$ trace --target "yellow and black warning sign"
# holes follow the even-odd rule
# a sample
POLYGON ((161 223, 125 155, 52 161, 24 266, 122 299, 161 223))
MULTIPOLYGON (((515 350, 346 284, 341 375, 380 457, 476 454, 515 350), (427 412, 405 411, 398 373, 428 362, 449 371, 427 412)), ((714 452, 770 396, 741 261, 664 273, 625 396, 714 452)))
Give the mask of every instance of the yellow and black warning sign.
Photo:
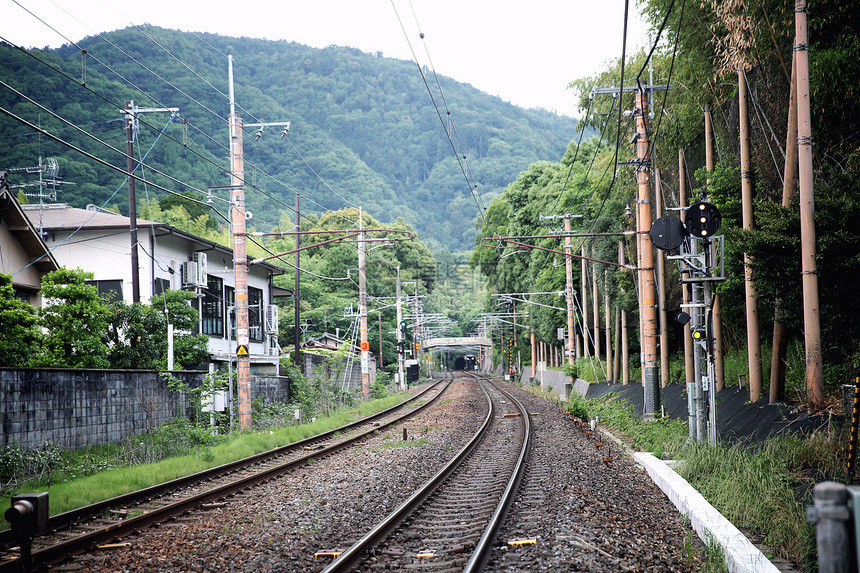
POLYGON ((247 345, 238 345, 236 353, 237 356, 247 356, 250 354, 249 353, 247 345))

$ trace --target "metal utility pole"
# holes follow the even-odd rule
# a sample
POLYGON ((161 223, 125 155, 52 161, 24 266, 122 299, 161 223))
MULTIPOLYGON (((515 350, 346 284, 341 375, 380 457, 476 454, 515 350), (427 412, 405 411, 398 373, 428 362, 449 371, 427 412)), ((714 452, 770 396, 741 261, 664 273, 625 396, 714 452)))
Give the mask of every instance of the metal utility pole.
MULTIPOLYGON (((758 309, 755 282, 752 274, 751 259, 748 254, 744 252, 744 271, 746 302, 746 318, 750 401, 755 402, 759 400, 762 386, 762 376, 760 338, 758 316, 758 309)), ((747 85, 745 71, 741 67, 738 71, 739 93, 739 111, 741 166, 742 206, 743 230, 753 230, 753 196, 752 169, 750 152, 748 107, 747 102, 747 85)))
POLYGON ((359 282, 359 317, 361 364, 362 378, 362 392, 365 399, 368 399, 370 395, 369 382, 369 346, 367 330, 367 304, 366 281, 366 254, 365 239, 363 229, 363 220, 362 209, 360 206, 359 211, 359 223, 358 260, 359 282))
MULTIPOLYGON (((720 298, 718 293, 715 292, 713 300, 713 321, 716 386, 717 390, 722 390, 724 387, 724 361, 720 298)), ((714 156, 712 119, 709 107, 706 106, 704 115, 705 129, 705 151, 706 169, 710 175, 714 169, 714 156)))
POLYGON ((296 192, 295 197, 296 230, 295 241, 295 246, 296 250, 295 255, 294 294, 294 317, 295 321, 294 340, 294 362, 297 367, 301 368, 300 344, 301 343, 300 330, 300 303, 301 299, 300 290, 300 210, 300 195, 296 192))
POLYGON ((814 203, 812 157, 812 145, 809 76, 807 14, 807 0, 796 0, 795 15, 796 34, 794 48, 797 71, 798 128, 797 141, 798 145, 802 272, 807 398, 813 409, 823 406, 823 375, 821 350, 820 312, 816 261, 816 234, 814 222, 814 203))
POLYGON ((134 155, 134 140, 138 127, 137 115, 143 113, 167 112, 173 114, 178 113, 178 108, 139 108, 135 106, 133 100, 126 100, 124 113, 126 134, 129 207, 129 224, 131 247, 131 255, 132 303, 140 303, 140 290, 137 221, 135 186, 135 178, 133 174, 137 167, 134 155))
MULTIPOLYGON (((659 319, 660 363, 660 373, 661 387, 665 387, 669 382, 669 359, 668 336, 668 317, 666 309, 666 287, 665 256, 661 249, 656 252, 657 264, 659 319)), ((657 220, 663 216, 663 208, 660 173, 655 167, 655 216, 657 220)))

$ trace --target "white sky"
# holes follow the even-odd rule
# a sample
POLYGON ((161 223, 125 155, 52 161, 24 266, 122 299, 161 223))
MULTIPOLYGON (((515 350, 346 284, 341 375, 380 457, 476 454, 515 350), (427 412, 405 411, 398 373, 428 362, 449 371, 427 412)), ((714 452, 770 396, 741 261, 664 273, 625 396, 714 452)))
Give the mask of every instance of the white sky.
MULTIPOLYGON (((58 47, 67 41, 35 17, 39 17, 73 42, 94 34, 144 23, 180 30, 293 41, 316 47, 332 45, 351 46, 367 52, 382 52, 384 56, 413 60, 408 41, 422 65, 428 63, 427 52, 437 72, 523 107, 540 107, 568 115, 577 115, 575 96, 566 89, 569 82, 601 72, 607 61, 621 56, 625 0, 397 0, 245 0, 231 3, 220 0, 145 0, 141 2, 109 0, 0 0, 0 37, 23 47, 58 47), (418 25, 426 38, 420 40, 418 25)), ((630 20, 628 24, 628 55, 647 43, 647 31, 635 8, 635 0, 630 0, 630 20)), ((232 55, 241 65, 241 53, 232 55)))

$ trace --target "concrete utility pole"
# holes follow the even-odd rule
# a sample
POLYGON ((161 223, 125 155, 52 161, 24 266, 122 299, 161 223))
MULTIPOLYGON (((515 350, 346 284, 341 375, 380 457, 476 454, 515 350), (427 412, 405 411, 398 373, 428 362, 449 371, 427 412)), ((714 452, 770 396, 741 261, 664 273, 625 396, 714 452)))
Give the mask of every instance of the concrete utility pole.
POLYGON ((366 251, 363 228, 363 215, 362 208, 359 206, 359 228, 360 232, 358 244, 359 297, 359 318, 360 340, 361 363, 362 379, 362 392, 365 399, 368 399, 370 394, 369 383, 369 346, 367 330, 367 304, 366 281, 366 251))
POLYGON ((246 222, 244 188, 244 156, 243 149, 242 120, 236 112, 233 82, 232 55, 228 57, 230 112, 229 123, 230 137, 231 191, 231 217, 233 236, 233 250, 235 285, 235 303, 237 350, 237 387, 240 429, 247 429, 251 427, 250 358, 249 351, 249 317, 247 275, 248 269, 246 239, 246 222))
MULTIPOLYGON (((762 378, 761 355, 756 289, 751 267, 751 259, 748 254, 744 252, 744 271, 746 302, 746 318, 750 401, 755 402, 759 400, 762 387, 762 378)), ((748 107, 747 102, 747 85, 745 73, 742 67, 738 71, 739 93, 739 109, 741 168, 743 230, 753 230, 753 178, 750 152, 748 107)))
POLYGON ((400 270, 399 264, 397 267, 396 292, 396 307, 398 358, 398 383, 401 391, 405 390, 407 386, 405 381, 403 360, 404 356, 402 352, 404 342, 401 325, 403 321, 400 270))
MULTIPOLYGON (((797 166, 797 119, 796 56, 793 55, 792 60, 790 96, 786 140, 783 181, 782 207, 789 208, 795 193, 797 166)), ((781 301, 777 299, 774 304, 774 318, 771 367, 769 391, 769 403, 778 402, 783 396, 785 389, 787 329, 781 319, 780 312, 781 301)))
MULTIPOLYGON (((572 371, 575 366, 574 346, 575 342, 574 315, 574 298, 572 268, 572 247, 570 234, 572 229, 571 224, 571 217, 569 213, 564 216, 565 232, 569 235, 565 237, 565 247, 566 289, 565 289, 567 308, 567 320, 568 342, 567 350, 568 356, 568 364, 572 371)), ((571 383, 575 383, 575 377, 571 375, 570 378, 571 383)), ((587 348, 587 341, 584 341, 584 347, 587 348)))
POLYGON ((243 125, 242 119, 236 111, 233 76, 232 56, 228 54, 228 74, 230 113, 229 120, 231 184, 231 215, 233 242, 237 352, 237 381, 240 430, 251 428, 251 405, 249 336, 250 330, 248 291, 247 277, 248 271, 244 171, 243 127, 258 127, 257 140, 262 134, 264 127, 271 126, 283 126, 285 134, 289 128, 289 122, 243 125))
MULTIPOLYGON (((683 328, 684 351, 685 361, 685 379, 686 387, 689 389, 696 379, 694 367, 694 353, 691 324, 688 321, 683 328)), ((684 221, 687 206, 686 179, 686 166, 684 150, 679 148, 679 197, 680 217, 684 221)), ((683 281, 690 276, 688 272, 683 272, 684 267, 682 267, 681 279, 682 297, 682 301, 683 305, 689 305, 691 301, 691 285, 683 281)), ((689 426, 691 434, 693 437, 694 425, 689 426)))
POLYGON ((590 350, 589 313, 588 306, 588 291, 587 268, 587 259, 585 251, 584 243, 581 247, 581 291, 582 323, 583 349, 583 357, 588 359, 591 355, 590 350))
POLYGON ((611 341, 610 307, 610 299, 607 279, 608 271, 604 265, 604 311, 605 333, 605 350, 607 369, 607 381, 614 381, 612 364, 611 341))
MULTIPOLYGON (((628 334, 627 313, 622 308, 620 317, 621 325, 620 335, 621 339, 621 366, 622 370, 621 379, 623 385, 629 385, 629 355, 628 334)), ((624 241, 619 239, 618 254, 618 264, 625 266, 624 241)))
POLYGON ((795 21, 796 34, 794 48, 797 72, 798 133, 797 137, 799 170, 802 276, 805 344, 807 398, 812 408, 820 408, 823 404, 823 375, 821 350, 820 312, 816 261, 816 234, 814 222, 814 205, 809 77, 807 16, 807 0, 796 0, 795 21))
POLYGON ((179 108, 139 108, 135 106, 133 100, 126 100, 124 110, 127 151, 128 188, 129 202, 129 226, 131 246, 132 303, 140 303, 140 289, 137 220, 135 185, 135 178, 133 174, 137 167, 134 152, 134 143, 135 135, 138 130, 138 114, 164 112, 178 114, 179 108))
POLYGON ((301 317, 300 304, 301 299, 300 290, 300 207, 300 195, 296 192, 295 197, 296 231, 295 240, 295 246, 296 250, 295 257, 294 292, 294 318, 295 322, 294 337, 294 362, 297 367, 301 368, 300 344, 301 343, 300 328, 300 315, 301 317))
POLYGON ((655 301, 655 289, 653 253, 649 231, 652 219, 650 193, 650 178, 649 174, 650 152, 647 134, 646 95, 643 91, 637 90, 635 110, 636 124, 636 144, 637 178, 639 190, 638 201, 639 244, 641 249, 641 265, 638 272, 641 289, 641 301, 640 312, 642 316, 641 322, 643 330, 641 334, 642 346, 641 364, 645 398, 643 412, 644 416, 653 416, 659 411, 660 395, 657 380, 658 357, 657 348, 657 311, 655 301))

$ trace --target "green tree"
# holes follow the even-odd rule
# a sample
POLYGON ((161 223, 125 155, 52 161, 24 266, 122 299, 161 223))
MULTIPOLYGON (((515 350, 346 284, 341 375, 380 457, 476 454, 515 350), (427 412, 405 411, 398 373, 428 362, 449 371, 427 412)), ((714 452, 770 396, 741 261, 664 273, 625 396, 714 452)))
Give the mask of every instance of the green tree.
POLYGON ((151 298, 151 304, 128 304, 119 300, 111 305, 112 312, 109 322, 108 335, 110 342, 110 363, 113 368, 144 369, 167 369, 167 334, 168 316, 174 327, 174 369, 194 369, 205 363, 208 355, 206 335, 192 333, 199 320, 198 312, 188 303, 193 299, 193 293, 181 290, 172 290, 151 298))
POLYGON ((3 335, 0 339, 0 366, 7 367, 24 367, 30 364, 41 343, 41 333, 38 327, 38 316, 35 308, 17 297, 12 286, 12 275, 0 273, 0 331, 3 335))
POLYGON ((111 365, 108 359, 109 351, 106 336, 108 309, 99 297, 97 287, 84 283, 94 275, 79 269, 71 270, 62 268, 44 276, 42 280, 42 295, 46 305, 39 312, 41 324, 48 332, 43 339, 43 351, 38 360, 39 365, 53 367, 94 368, 106 368, 111 365))

